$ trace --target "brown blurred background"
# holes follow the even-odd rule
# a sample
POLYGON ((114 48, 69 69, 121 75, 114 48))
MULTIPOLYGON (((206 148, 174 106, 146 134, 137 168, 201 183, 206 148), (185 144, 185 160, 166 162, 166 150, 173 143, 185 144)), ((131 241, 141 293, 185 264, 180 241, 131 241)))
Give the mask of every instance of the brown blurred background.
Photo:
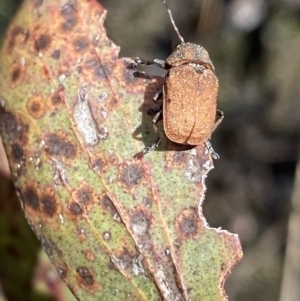
MULTIPOLYGON (((204 209, 205 216, 211 226, 220 227, 239 234, 244 250, 244 257, 227 280, 226 289, 230 301, 300 301, 300 225, 298 213, 300 206, 300 179, 295 176, 299 156, 300 96, 300 0, 226 0, 168 0, 169 4, 178 27, 185 40, 202 45, 208 50, 213 61, 220 83, 219 108, 225 112, 225 120, 213 135, 212 143, 222 159, 215 161, 215 170, 210 173, 207 182, 208 189, 204 209)), ((138 56, 147 59, 155 58, 165 59, 179 42, 172 28, 166 11, 160 0, 99 0, 108 11, 106 23, 109 38, 121 47, 121 56, 131 57, 138 56)), ((4 32, 10 18, 14 13, 20 1, 0 0, 0 33, 4 32)), ((0 196, 4 194, 9 184, 4 178, 4 159, 0 158, 1 181, 0 186, 0 196)), ((4 247, 3 236, 0 232, 0 261, 5 260, 5 256, 10 250, 4 247)), ((148 68, 147 72, 154 74, 161 74, 158 68, 148 68)), ((0 267, 0 277, 4 276, 0 267)))

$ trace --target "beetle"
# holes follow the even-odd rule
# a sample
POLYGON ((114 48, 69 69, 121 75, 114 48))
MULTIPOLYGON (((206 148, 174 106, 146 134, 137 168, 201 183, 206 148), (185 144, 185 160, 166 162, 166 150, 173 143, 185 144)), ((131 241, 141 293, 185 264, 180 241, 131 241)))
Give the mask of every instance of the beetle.
MULTIPOLYGON (((181 42, 169 56, 165 61, 159 59, 155 59, 147 61, 136 57, 135 62, 139 64, 152 65, 154 64, 168 71, 166 75, 162 91, 158 92, 153 99, 156 103, 162 96, 163 102, 153 120, 154 129, 157 132, 156 124, 162 117, 164 130, 168 139, 176 143, 194 146, 204 143, 214 159, 219 159, 218 155, 213 149, 209 141, 212 133, 224 118, 223 112, 217 109, 218 80, 215 74, 215 69, 207 51, 201 46, 193 43, 185 42, 174 22, 171 11, 168 6, 166 0, 162 1, 166 8, 173 26, 181 42)), ((159 144, 161 139, 158 133, 158 137, 152 145, 144 149, 143 153, 146 154, 155 149, 159 144)))

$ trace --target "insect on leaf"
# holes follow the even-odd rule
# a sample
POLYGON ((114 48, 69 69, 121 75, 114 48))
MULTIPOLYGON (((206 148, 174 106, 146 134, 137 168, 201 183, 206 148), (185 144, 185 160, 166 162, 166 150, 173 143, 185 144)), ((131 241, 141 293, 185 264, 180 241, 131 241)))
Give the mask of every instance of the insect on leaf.
POLYGON ((242 253, 237 235, 218 229, 210 228, 202 214, 202 206, 205 190, 204 180, 213 166, 212 160, 203 145, 190 149, 178 146, 164 138, 159 148, 145 157, 139 156, 140 152, 156 138, 147 110, 153 106, 152 98, 164 82, 159 78, 151 78, 136 71, 136 64, 130 59, 118 58, 119 48, 108 39, 103 24, 107 12, 95 1, 25 0, 22 7, 10 26, 1 52, 0 65, 0 118, 1 134, 9 160, 14 182, 28 221, 60 274, 76 297, 83 301, 96 300, 202 300, 219 301, 227 299, 223 287, 225 279, 233 266, 241 257, 242 253))

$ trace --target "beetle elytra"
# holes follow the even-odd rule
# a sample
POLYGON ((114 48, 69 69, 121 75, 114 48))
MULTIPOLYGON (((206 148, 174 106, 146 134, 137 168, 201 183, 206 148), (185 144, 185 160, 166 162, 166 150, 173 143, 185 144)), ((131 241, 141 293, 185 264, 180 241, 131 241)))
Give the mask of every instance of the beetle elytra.
MULTIPOLYGON (((191 145, 198 145, 204 143, 209 151, 213 158, 218 159, 218 155, 213 149, 209 141, 212 133, 222 120, 224 116, 223 112, 217 109, 218 80, 214 72, 214 67, 207 51, 201 46, 196 44, 185 42, 183 38, 180 34, 173 19, 171 11, 167 5, 166 0, 162 0, 163 4, 165 5, 172 24, 181 42, 165 61, 157 59, 146 61, 140 59, 139 57, 135 58, 136 63, 141 64, 150 65, 154 64, 164 69, 168 70, 162 90, 154 96, 155 103, 163 96, 163 105, 153 119, 153 123, 156 133, 157 131, 156 124, 162 116, 163 120, 164 130, 167 138, 176 143, 191 145)), ((143 152, 145 154, 150 152, 156 148, 160 142, 160 136, 158 132, 158 137, 154 143, 150 146, 145 148, 143 152)))

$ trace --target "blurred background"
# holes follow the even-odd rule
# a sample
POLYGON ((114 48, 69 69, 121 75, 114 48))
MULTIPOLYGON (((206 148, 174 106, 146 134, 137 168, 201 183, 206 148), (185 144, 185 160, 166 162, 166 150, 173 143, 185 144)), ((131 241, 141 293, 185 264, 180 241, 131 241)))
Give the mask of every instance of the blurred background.
MULTIPOLYGON (((299 160, 300 96, 300 0, 295 0, 168 0, 176 23, 186 41, 202 45, 208 50, 215 67, 220 84, 218 107, 225 112, 225 119, 213 135, 212 142, 221 159, 215 162, 215 167, 207 179, 208 189, 204 206, 204 212, 210 226, 226 228, 231 232, 238 233, 243 246, 244 258, 233 270, 226 283, 226 290, 230 301, 300 301, 300 295, 300 169, 297 165, 299 160)), ((60 287, 55 272, 39 252, 39 247, 24 220, 15 199, 4 157, 0 151, 0 282, 9 300, 72 300, 60 287), (9 299, 11 279, 32 290, 29 297, 22 295, 9 299), (9 274, 11 263, 18 261, 19 276, 9 274), (7 199, 13 200, 16 204, 8 206, 7 199), (49 289, 49 279, 56 291, 49 289), (36 293, 36 287, 43 292, 43 294, 36 293), (20 269, 25 272, 21 278, 20 269), (39 273, 41 269, 48 273, 39 273)), ((166 11, 160 0, 99 0, 108 11, 106 22, 108 37, 121 47, 120 56, 130 57, 139 56, 145 59, 159 58, 164 59, 170 54, 179 41, 172 27, 166 11)), ((6 27, 21 1, 0 0, 0 33, 2 38, 6 27)), ((149 74, 162 74, 158 68, 147 68, 149 74)))

